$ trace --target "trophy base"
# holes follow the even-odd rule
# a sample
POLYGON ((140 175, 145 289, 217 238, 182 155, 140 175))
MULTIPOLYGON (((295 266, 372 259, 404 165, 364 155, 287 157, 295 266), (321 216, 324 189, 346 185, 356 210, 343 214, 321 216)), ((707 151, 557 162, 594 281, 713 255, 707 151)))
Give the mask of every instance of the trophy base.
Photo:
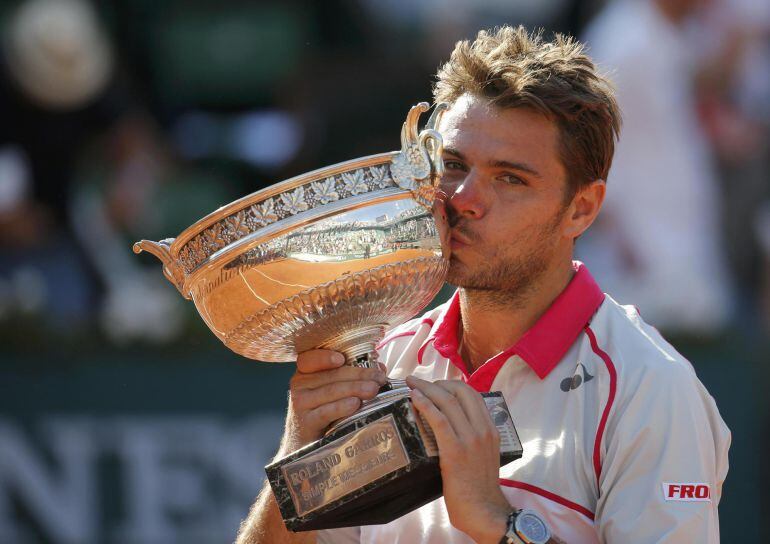
MULTIPOLYGON (((266 472, 286 527, 293 532, 387 523, 441 496, 442 488, 438 452, 433 434, 414 409, 408 395, 408 390, 400 388, 380 395, 354 415, 339 422, 322 438, 266 466, 266 472)), ((521 445, 501 393, 484 394, 487 406, 501 435, 501 466, 521 457, 521 445)))

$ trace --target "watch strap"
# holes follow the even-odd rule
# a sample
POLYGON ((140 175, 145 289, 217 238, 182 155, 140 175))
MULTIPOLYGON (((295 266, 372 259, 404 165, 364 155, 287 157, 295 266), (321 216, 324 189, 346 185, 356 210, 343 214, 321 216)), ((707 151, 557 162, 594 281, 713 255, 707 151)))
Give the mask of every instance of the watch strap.
POLYGON ((518 536, 516 533, 515 524, 516 517, 521 510, 513 510, 508 516, 506 524, 506 530, 504 534, 499 543, 500 544, 524 544, 522 540, 518 536))

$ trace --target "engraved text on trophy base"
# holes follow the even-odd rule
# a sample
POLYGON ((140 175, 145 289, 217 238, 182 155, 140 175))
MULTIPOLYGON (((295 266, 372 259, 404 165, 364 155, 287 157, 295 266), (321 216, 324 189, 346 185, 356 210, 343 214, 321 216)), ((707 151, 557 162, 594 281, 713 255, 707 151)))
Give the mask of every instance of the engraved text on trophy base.
POLYGON ((407 452, 402 442, 393 415, 388 415, 358 430, 330 443, 295 461, 287 464, 281 469, 288 486, 298 516, 302 516, 334 501, 408 464, 407 452))

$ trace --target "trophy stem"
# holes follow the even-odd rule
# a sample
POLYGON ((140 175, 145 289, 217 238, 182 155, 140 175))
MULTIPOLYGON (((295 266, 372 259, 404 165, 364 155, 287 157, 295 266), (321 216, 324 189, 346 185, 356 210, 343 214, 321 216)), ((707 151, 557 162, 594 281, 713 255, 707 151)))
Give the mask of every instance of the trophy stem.
POLYGON ((345 364, 353 366, 358 366, 372 368, 376 367, 378 362, 378 356, 376 350, 376 346, 383 337, 385 329, 385 325, 372 325, 374 326, 359 327, 342 333, 319 346, 320 349, 325 349, 339 352, 343 354, 346 360, 345 364))

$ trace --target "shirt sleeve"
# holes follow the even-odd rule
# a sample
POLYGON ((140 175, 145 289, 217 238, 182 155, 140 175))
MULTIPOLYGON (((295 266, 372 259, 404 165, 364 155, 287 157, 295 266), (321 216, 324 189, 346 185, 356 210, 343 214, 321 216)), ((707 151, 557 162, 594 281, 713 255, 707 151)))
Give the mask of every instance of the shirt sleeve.
POLYGON ((727 454, 730 442, 730 433, 720 416, 713 399, 698 380, 688 361, 670 359, 653 368, 646 368, 622 386, 623 376, 619 377, 617 403, 608 420, 601 451, 603 455, 599 480, 599 495, 595 519, 601 542, 612 544, 632 542, 639 544, 696 542, 706 544, 719 544, 719 530, 717 508, 728 467, 727 454))
POLYGON ((348 528, 330 529, 319 531, 317 535, 317 544, 360 544, 360 527, 350 527, 348 528))

